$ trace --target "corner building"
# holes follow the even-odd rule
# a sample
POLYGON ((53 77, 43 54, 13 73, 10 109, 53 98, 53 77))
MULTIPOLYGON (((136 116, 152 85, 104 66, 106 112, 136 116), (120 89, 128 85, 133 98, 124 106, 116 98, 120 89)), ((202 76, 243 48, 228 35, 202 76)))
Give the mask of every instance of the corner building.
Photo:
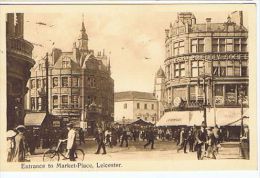
MULTIPOLYGON (((165 111, 186 111, 201 110, 201 106, 207 101, 209 110, 213 107, 217 108, 217 113, 226 112, 231 111, 227 108, 232 108, 233 111, 236 110, 236 119, 240 118, 240 111, 239 88, 242 87, 245 95, 244 100, 244 107, 248 107, 248 86, 249 82, 248 75, 248 56, 247 45, 248 31, 243 24, 243 11, 235 11, 230 14, 225 22, 221 23, 216 23, 212 22, 211 18, 206 18, 205 23, 196 23, 196 18, 192 12, 184 12, 178 13, 177 18, 174 24, 171 23, 169 29, 165 29, 165 47, 166 51, 165 68, 165 103, 165 111)), ((229 119, 220 114, 213 116, 217 118, 217 124, 221 123, 220 119, 229 119)), ((209 124, 212 119, 210 114, 208 114, 209 124)))
MULTIPOLYGON (((94 51, 88 48, 88 36, 85 27, 84 22, 82 22, 82 27, 78 38, 78 42, 73 44, 72 51, 66 52, 56 48, 52 50, 52 53, 48 56, 49 60, 49 76, 48 74, 49 87, 48 98, 49 112, 54 115, 60 118, 61 123, 60 126, 68 122, 73 122, 75 127, 82 127, 79 122, 87 122, 87 128, 89 133, 92 134, 98 124, 108 124, 113 121, 114 105, 114 81, 111 77, 110 62, 104 52, 99 52, 94 56, 94 51)), ((46 74, 45 59, 39 61, 32 71, 32 75, 28 84, 29 90, 27 97, 27 108, 34 112, 44 111, 46 104, 46 74)))

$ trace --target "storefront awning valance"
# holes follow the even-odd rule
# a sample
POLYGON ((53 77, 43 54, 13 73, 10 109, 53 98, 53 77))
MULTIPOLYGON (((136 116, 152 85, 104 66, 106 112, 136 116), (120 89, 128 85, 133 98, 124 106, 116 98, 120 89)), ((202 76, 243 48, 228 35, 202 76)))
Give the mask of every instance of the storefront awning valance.
MULTIPOLYGON (((178 126, 183 125, 190 126, 197 125, 197 126, 201 125, 202 121, 204 121, 203 112, 204 111, 173 111, 169 112, 166 112, 156 125, 157 126, 178 126)), ((212 109, 207 109, 207 125, 209 126, 213 126, 216 124, 219 126, 240 126, 241 122, 241 109, 239 108, 214 108, 216 109, 210 108, 212 109)), ((248 122, 249 115, 248 114, 248 109, 244 107, 244 113, 243 117, 245 121, 245 123, 248 122)))
POLYGON ((46 116, 46 113, 28 113, 25 115, 24 124, 26 126, 41 126, 41 125, 43 122, 46 116))

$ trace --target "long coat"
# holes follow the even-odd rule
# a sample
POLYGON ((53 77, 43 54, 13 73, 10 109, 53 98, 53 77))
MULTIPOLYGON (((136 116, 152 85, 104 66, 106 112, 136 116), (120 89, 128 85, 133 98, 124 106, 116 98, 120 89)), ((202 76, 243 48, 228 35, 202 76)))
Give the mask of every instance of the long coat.
POLYGON ((18 133, 15 137, 15 148, 13 161, 16 162, 21 162, 25 161, 26 146, 25 145, 25 137, 23 133, 18 133))
POLYGON ((68 134, 67 145, 67 149, 71 149, 76 146, 76 131, 74 129, 70 129, 72 130, 69 130, 68 134))

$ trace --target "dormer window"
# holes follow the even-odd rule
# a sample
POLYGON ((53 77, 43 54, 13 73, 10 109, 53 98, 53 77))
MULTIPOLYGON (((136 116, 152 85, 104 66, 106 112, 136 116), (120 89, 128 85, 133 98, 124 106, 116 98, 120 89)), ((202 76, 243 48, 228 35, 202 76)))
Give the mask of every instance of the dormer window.
POLYGON ((69 61, 62 61, 62 68, 68 68, 69 66, 69 61))

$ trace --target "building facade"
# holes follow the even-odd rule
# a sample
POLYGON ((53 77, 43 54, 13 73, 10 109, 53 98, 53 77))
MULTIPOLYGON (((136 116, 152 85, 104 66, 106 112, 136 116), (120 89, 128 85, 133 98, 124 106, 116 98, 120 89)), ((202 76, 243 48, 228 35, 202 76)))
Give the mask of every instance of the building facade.
POLYGON ((24 13, 7 13, 6 16, 6 48, 7 54, 6 52, 7 58, 6 60, 7 64, 7 130, 12 129, 18 125, 24 123, 24 114, 25 116, 24 107, 24 97, 28 90, 26 86, 27 82, 30 77, 30 69, 34 66, 35 62, 32 57, 33 45, 29 42, 24 39, 24 13))
POLYGON ((142 119, 145 121, 147 121, 155 123, 158 119, 158 103, 153 93, 142 92, 132 91, 128 91, 124 92, 116 92, 115 95, 115 121, 125 121, 123 120, 130 121, 134 121, 138 119, 142 119))
POLYGON ((249 83, 248 72, 248 59, 249 61, 247 46, 248 31, 243 24, 243 11, 235 11, 230 14, 225 22, 221 23, 213 23, 210 18, 206 18, 205 23, 196 23, 196 18, 192 12, 178 13, 178 17, 174 24, 171 23, 169 29, 165 29, 165 47, 166 51, 165 68, 165 111, 199 110, 206 105, 207 109, 213 108, 229 108, 235 110, 240 114, 241 101, 241 97, 243 102, 243 107, 248 107, 248 87, 249 83))
POLYGON ((85 27, 84 22, 82 22, 82 26, 78 40, 78 41, 73 44, 72 51, 64 52, 60 49, 54 48, 51 54, 48 55, 48 92, 46 92, 46 58, 38 61, 32 71, 32 75, 28 84, 29 90, 27 97, 27 108, 32 111, 41 111, 45 110, 47 99, 48 105, 48 109, 51 114, 58 116, 63 123, 70 122, 74 123, 74 127, 85 127, 79 123, 87 122, 87 126, 89 133, 93 133, 97 124, 107 124, 113 121, 114 105, 114 81, 111 77, 110 62, 104 51, 94 55, 94 51, 88 48, 88 36, 85 27), (48 97, 46 97, 46 93, 48 93, 48 97))

